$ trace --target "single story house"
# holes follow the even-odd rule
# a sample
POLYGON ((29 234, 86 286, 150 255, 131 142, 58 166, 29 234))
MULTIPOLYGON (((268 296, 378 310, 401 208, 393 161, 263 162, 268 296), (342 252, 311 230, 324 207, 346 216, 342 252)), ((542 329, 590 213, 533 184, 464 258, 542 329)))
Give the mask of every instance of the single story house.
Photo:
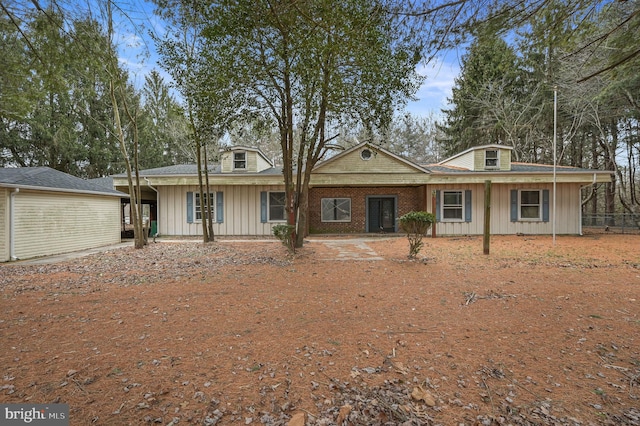
MULTIPOLYGON (((491 145, 475 147, 436 164, 419 165, 375 145, 362 143, 316 165, 310 181, 308 233, 361 233, 398 232, 397 218, 411 210, 425 210, 436 214, 438 235, 471 235, 484 233, 484 185, 486 180, 492 181, 490 226, 492 234, 552 234, 554 166, 511 162, 511 146, 491 145)), ((271 236, 272 226, 286 221, 284 189, 282 170, 274 165, 259 149, 237 146, 223 152, 219 164, 209 166, 210 196, 213 202, 214 233, 220 236, 271 236)), ((152 215, 157 221, 158 233, 162 235, 188 236, 201 234, 203 211, 198 189, 196 165, 177 165, 140 171, 143 178, 143 199, 153 200, 157 209, 152 215)), ((556 167, 556 234, 581 234, 581 187, 611 181, 610 172, 570 167, 556 167)), ((126 191, 126 175, 114 176, 115 189, 126 191)))
POLYGON ((0 168, 0 262, 52 255, 120 243, 121 198, 129 198, 127 194, 100 185, 47 167, 0 168))

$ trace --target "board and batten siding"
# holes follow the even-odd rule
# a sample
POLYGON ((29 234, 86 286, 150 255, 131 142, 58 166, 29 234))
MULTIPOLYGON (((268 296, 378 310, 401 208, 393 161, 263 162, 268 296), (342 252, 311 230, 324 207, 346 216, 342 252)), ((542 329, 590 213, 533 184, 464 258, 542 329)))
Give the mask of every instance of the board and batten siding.
POLYGON ((9 201, 10 191, 4 188, 0 188, 0 221, 1 219, 0 228, 0 262, 2 262, 10 260, 10 235, 9 228, 10 220, 9 201))
MULTIPOLYGON (((551 235, 553 231, 553 184, 518 184, 514 185, 493 185, 492 190, 491 223, 491 234, 515 234, 520 233, 529 235, 534 234, 551 235), (511 190, 522 190, 520 189, 537 190, 549 190, 549 222, 535 221, 522 221, 512 222, 510 214, 511 190)), ((567 235, 577 235, 581 233, 581 197, 579 184, 557 184, 556 207, 556 234, 567 235)))
POLYGON ((437 222, 436 229, 437 235, 471 235, 482 234, 483 223, 484 219, 484 200, 483 196, 484 190, 484 185, 476 184, 452 184, 448 185, 427 185, 427 211, 432 212, 436 211, 432 201, 432 191, 471 191, 471 221, 451 222, 437 222))
MULTIPOLYGON (((223 192, 223 223, 213 222, 214 235, 223 236, 267 236, 272 235, 272 227, 280 222, 261 222, 261 215, 260 192, 265 191, 285 191, 283 186, 258 185, 253 186, 222 186, 210 185, 211 192, 223 192)), ((199 192, 198 186, 158 186, 158 231, 160 235, 173 236, 197 236, 202 235, 202 223, 198 221, 188 222, 187 211, 187 192, 199 192)))
POLYGON ((94 195, 29 191, 21 190, 14 198, 15 203, 14 210, 16 216, 14 220, 14 255, 19 259, 24 259, 70 252, 108 245, 120 243, 120 229, 121 223, 120 198, 94 195))
MULTIPOLYGON (((532 234, 550 235, 553 231, 553 217, 552 206, 553 188, 552 184, 492 184, 491 214, 491 235, 532 234), (511 190, 521 190, 519 189, 540 190, 549 190, 550 198, 550 220, 546 222, 540 221, 511 221, 511 190)), ((435 211, 432 201, 432 191, 453 190, 471 190, 472 217, 470 222, 438 222, 436 226, 437 235, 482 235, 484 231, 484 184, 453 184, 449 185, 427 185, 427 208, 430 213, 435 211)), ((556 229, 557 234, 575 235, 581 233, 580 190, 580 184, 557 184, 556 212, 557 210, 556 229)))

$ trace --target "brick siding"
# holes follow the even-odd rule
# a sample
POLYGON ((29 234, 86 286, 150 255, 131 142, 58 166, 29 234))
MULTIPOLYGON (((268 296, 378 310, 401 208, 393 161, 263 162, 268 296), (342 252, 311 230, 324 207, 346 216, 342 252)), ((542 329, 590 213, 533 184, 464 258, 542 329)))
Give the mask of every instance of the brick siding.
POLYGON ((425 190, 423 186, 411 187, 319 187, 311 188, 309 194, 309 233, 313 234, 324 233, 366 233, 366 204, 367 196, 376 197, 395 196, 397 200, 397 218, 411 211, 426 209, 425 190), (321 222, 321 198, 351 198, 351 222, 321 222))

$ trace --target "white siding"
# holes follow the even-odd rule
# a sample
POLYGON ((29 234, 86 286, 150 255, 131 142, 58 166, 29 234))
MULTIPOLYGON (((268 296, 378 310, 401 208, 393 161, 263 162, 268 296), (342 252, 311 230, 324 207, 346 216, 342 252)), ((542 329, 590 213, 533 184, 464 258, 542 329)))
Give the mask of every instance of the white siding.
MULTIPOLYGON (((272 235, 272 227, 279 222, 261 223, 260 191, 284 191, 284 186, 220 186, 212 185, 209 189, 213 192, 222 192, 224 199, 224 223, 213 223, 215 236, 267 236, 272 235)), ((202 226, 201 222, 187 223, 187 192, 198 192, 198 186, 158 186, 158 222, 160 235, 179 236, 195 236, 202 235, 202 226)))
POLYGON ((18 259, 23 259, 75 251, 112 244, 120 243, 120 199, 116 197, 109 197, 78 194, 24 191, 20 191, 15 197, 14 245, 15 255, 18 259))
POLYGON ((10 213, 9 208, 9 195, 10 191, 4 188, 0 188, 0 262, 8 261, 10 256, 10 251, 9 247, 10 243, 9 226, 9 217, 10 213))
POLYGON ((449 166, 459 167, 470 170, 474 170, 474 160, 475 158, 474 151, 470 151, 458 157, 452 159, 445 164, 449 166))
POLYGON ((233 171, 233 156, 234 156, 233 152, 229 151, 223 153, 220 158, 221 170, 224 173, 228 173, 233 171))
POLYGON ((260 154, 256 153, 256 161, 257 163, 256 168, 258 172, 260 172, 264 170, 266 170, 272 167, 271 163, 262 157, 260 154))
MULTIPOLYGON (((493 184, 492 188, 491 213, 491 235, 512 234, 535 234, 550 235, 553 231, 553 184, 515 184, 511 185, 493 184), (511 214, 510 193, 512 189, 550 190, 549 199, 550 218, 549 222, 535 221, 529 221, 511 222, 511 214)), ((469 185, 457 184, 458 185, 427 185, 427 207, 429 212, 433 212, 431 191, 440 190, 472 190, 472 222, 438 222, 436 226, 437 235, 481 235, 484 231, 484 184, 469 185)), ((556 234, 576 235, 581 233, 580 216, 580 184, 557 184, 557 205, 556 234)))
POLYGON ((239 172, 254 173, 259 172, 271 168, 272 166, 259 152, 254 150, 235 149, 230 151, 226 152, 221 155, 221 169, 223 173, 230 173, 236 171, 233 167, 234 152, 245 152, 246 156, 246 169, 239 172))

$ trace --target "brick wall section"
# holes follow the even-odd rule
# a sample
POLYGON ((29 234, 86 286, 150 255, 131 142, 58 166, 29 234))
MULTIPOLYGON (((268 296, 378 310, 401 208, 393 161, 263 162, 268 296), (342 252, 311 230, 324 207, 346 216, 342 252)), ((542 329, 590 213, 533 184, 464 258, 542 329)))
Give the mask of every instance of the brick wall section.
POLYGON ((415 210, 426 210, 425 189, 422 185, 417 187, 348 187, 344 188, 328 187, 320 187, 311 188, 309 194, 309 233, 313 234, 322 233, 366 233, 366 196, 397 196, 397 211, 398 217, 415 210), (345 223, 321 222, 321 198, 351 198, 351 222, 345 223))

